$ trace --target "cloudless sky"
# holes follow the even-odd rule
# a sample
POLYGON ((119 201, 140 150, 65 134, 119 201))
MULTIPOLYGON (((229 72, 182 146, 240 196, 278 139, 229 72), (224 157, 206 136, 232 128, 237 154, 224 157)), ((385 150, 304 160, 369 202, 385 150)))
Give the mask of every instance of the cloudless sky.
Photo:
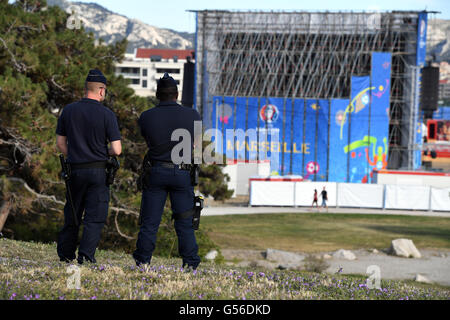
POLYGON ((94 2, 114 12, 131 18, 140 20, 150 25, 162 28, 172 29, 178 31, 195 32, 195 14, 186 10, 203 10, 207 9, 230 10, 261 10, 268 11, 272 10, 303 11, 323 11, 327 10, 332 11, 378 11, 409 10, 418 11, 422 10, 435 11, 440 11, 441 14, 432 15, 432 18, 445 19, 450 19, 450 0, 223 0, 221 1, 213 0, 112 0, 75 0, 81 2, 94 2))

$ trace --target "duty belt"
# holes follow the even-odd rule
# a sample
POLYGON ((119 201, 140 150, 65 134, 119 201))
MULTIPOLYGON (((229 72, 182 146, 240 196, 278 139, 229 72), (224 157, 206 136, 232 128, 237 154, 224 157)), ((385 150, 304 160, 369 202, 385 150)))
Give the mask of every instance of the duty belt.
POLYGON ((181 170, 191 171, 192 165, 190 164, 183 164, 177 165, 173 163, 169 162, 159 161, 151 161, 151 165, 156 167, 159 166, 166 168, 171 168, 169 169, 177 168, 181 170))
POLYGON ((69 164, 69 165, 72 170, 83 169, 97 169, 97 168, 101 169, 105 169, 107 164, 107 162, 105 161, 100 161, 96 162, 92 162, 79 164, 69 164))

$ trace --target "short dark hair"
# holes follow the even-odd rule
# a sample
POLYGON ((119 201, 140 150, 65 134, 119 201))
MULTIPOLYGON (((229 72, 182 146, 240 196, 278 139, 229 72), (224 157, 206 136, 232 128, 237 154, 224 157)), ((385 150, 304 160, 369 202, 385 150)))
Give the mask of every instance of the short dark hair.
POLYGON ((177 98, 178 92, 177 88, 175 87, 168 87, 170 88, 166 88, 158 90, 157 89, 156 95, 157 99, 161 101, 171 101, 177 98))

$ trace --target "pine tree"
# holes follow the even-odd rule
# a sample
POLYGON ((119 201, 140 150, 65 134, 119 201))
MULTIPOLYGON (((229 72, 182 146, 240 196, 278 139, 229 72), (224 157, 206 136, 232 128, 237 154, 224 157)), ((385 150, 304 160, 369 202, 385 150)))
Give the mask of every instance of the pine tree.
MULTIPOLYGON (((66 28, 69 15, 56 6, 48 6, 44 0, 24 0, 11 3, 6 0, 0 0, 0 214, 10 215, 2 232, 8 236, 24 240, 54 241, 63 218, 62 206, 65 196, 65 188, 59 177, 60 168, 55 142, 55 130, 58 117, 64 106, 82 98, 84 93, 84 82, 89 69, 99 68, 108 79, 108 91, 110 95, 105 104, 116 113, 123 139, 123 155, 120 159, 122 166, 112 190, 111 209, 101 245, 105 248, 133 248, 138 230, 137 219, 140 203, 140 195, 136 191, 136 181, 146 146, 138 130, 137 121, 141 113, 155 105, 148 99, 136 96, 128 86, 128 80, 115 75, 115 64, 123 59, 127 44, 126 39, 107 46, 100 40, 97 44, 93 34, 86 32, 82 26, 78 29, 66 28)), ((160 239, 169 238, 164 232, 174 231, 162 227, 160 239)), ((212 245, 203 233, 199 238, 205 238, 206 248, 212 245)), ((208 186, 208 193, 214 194, 214 187, 208 186)))

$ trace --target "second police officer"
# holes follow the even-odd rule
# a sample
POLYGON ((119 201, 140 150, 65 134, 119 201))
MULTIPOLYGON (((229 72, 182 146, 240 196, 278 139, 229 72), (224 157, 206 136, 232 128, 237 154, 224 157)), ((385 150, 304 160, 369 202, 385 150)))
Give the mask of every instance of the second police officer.
POLYGON ((144 160, 149 166, 147 173, 143 178, 143 186, 140 222, 141 226, 133 258, 138 266, 142 264, 149 264, 155 249, 157 232, 161 221, 167 197, 169 194, 178 241, 178 247, 179 253, 182 258, 183 268, 195 270, 199 264, 198 247, 193 227, 191 212, 194 206, 194 188, 191 183, 190 164, 175 165, 171 158, 172 150, 179 142, 172 140, 172 135, 175 130, 182 129, 188 130, 192 138, 191 143, 191 152, 192 150, 194 133, 194 121, 201 121, 199 113, 194 109, 182 106, 177 103, 178 93, 176 81, 166 73, 158 82, 156 96, 160 103, 154 108, 143 112, 138 121, 139 127, 148 147, 148 152, 144 160))

